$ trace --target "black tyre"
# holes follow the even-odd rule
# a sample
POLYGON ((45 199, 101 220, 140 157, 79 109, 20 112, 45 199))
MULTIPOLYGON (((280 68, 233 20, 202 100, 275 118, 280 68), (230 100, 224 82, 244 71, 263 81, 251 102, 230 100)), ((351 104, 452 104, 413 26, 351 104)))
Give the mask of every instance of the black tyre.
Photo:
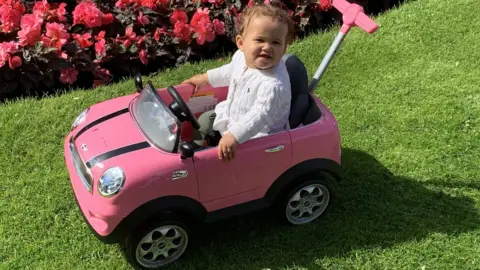
POLYGON ((190 241, 190 230, 186 223, 179 219, 170 219, 154 222, 136 230, 131 233, 124 242, 122 248, 124 255, 129 263, 136 269, 160 269, 178 260, 185 253, 190 241))

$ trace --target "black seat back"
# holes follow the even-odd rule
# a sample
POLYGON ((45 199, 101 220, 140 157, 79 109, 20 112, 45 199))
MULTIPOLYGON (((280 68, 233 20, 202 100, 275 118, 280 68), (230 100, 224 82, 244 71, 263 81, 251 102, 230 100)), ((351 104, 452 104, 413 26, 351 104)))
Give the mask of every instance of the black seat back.
POLYGON ((282 58, 286 65, 287 70, 289 74, 291 85, 291 108, 289 118, 289 125, 292 130, 300 125, 307 114, 310 108, 310 98, 308 88, 308 76, 307 71, 303 63, 296 55, 292 54, 285 54, 282 58))

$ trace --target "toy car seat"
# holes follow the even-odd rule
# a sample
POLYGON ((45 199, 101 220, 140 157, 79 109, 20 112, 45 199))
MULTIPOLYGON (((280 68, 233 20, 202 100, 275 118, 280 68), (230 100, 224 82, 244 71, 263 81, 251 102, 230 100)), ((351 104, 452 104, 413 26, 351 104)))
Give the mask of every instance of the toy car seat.
POLYGON ((308 76, 307 71, 304 65, 300 59, 294 54, 287 54, 282 57, 282 59, 285 63, 290 78, 291 86, 291 106, 289 118, 289 125, 291 129, 298 127, 304 120, 311 107, 311 100, 310 93, 308 89, 308 76))

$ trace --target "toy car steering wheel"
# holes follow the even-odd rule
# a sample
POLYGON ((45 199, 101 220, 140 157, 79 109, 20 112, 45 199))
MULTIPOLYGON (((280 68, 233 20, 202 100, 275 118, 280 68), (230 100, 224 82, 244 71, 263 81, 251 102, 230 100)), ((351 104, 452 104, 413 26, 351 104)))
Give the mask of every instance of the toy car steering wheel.
POLYGON ((172 97, 174 101, 169 105, 170 108, 182 122, 186 120, 192 123, 193 128, 197 130, 200 129, 200 125, 197 119, 177 91, 173 86, 168 86, 167 89, 169 93, 172 97))

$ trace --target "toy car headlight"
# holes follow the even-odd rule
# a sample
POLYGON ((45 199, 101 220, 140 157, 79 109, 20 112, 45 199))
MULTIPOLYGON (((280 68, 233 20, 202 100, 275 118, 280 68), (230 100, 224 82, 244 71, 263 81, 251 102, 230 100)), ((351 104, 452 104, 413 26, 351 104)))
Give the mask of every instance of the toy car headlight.
POLYGON ((79 125, 84 121, 89 110, 89 108, 88 108, 84 110, 77 116, 77 117, 72 125, 72 129, 73 129, 79 125))
POLYGON ((119 167, 114 167, 105 171, 100 178, 98 184, 98 191, 102 196, 106 197, 110 197, 118 193, 122 188, 124 184, 125 180, 125 174, 123 170, 119 167))

